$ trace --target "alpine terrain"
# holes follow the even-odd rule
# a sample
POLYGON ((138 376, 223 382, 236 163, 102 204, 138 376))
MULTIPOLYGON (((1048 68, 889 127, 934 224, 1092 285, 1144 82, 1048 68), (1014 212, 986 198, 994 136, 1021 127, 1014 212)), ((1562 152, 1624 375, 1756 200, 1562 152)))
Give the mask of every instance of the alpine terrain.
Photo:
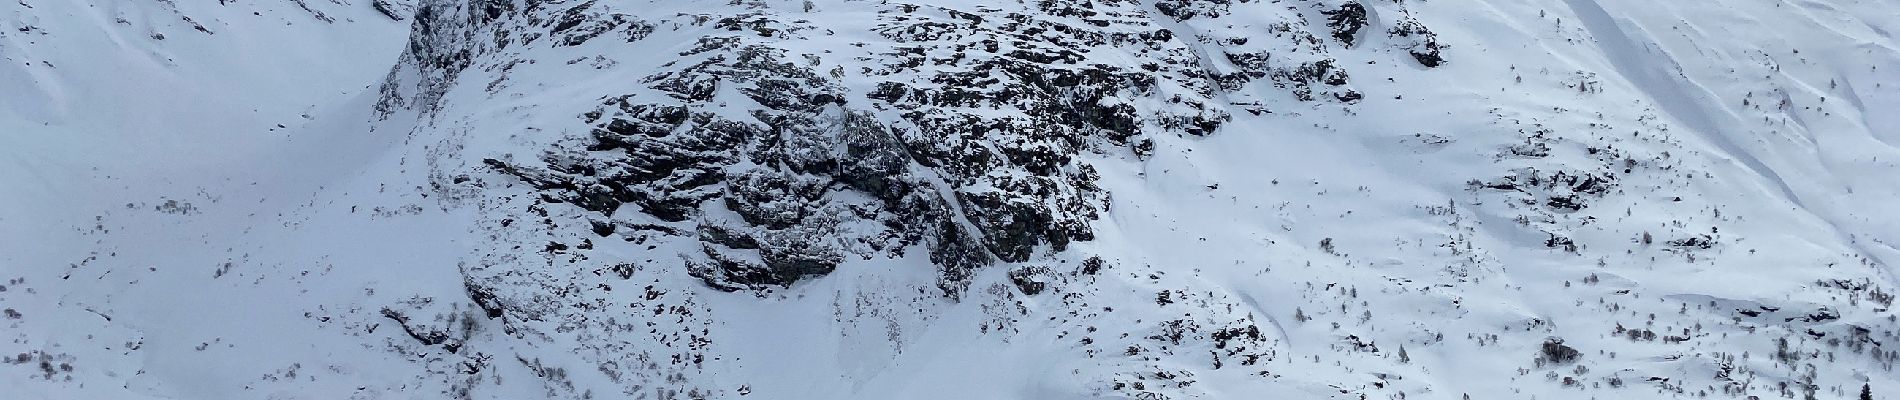
POLYGON ((1577 399, 1900 399, 1900 268, 1900 2, 1877 0, 9 0, 0 6, 0 399, 1577 399))

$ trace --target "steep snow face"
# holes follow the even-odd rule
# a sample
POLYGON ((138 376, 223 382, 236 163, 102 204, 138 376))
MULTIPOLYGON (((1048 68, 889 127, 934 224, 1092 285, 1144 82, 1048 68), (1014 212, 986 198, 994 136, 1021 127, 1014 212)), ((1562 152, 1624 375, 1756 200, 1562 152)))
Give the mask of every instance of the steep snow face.
POLYGON ((507 0, 162 2, 143 4, 27 1, 8 9, 0 69, 6 159, 0 238, 0 377, 29 398, 1239 398, 1365 398, 1850 397, 1861 387, 1899 389, 1900 333, 1893 306, 1900 122, 1880 112, 1900 104, 1894 40, 1900 9, 1870 1, 1674 3, 1609 0, 1424 2, 1050 0, 1005 2, 507 0))
MULTIPOLYGON (((398 54, 405 26, 365 3, 285 1, 153 2, 27 1, 12 2, 0 9, 0 59, 0 132, 7 142, 8 165, 0 179, 23 184, 3 200, 11 216, 5 228, 10 239, 42 238, 69 225, 64 219, 90 219, 105 208, 199 197, 221 196, 243 170, 276 167, 265 162, 283 153, 281 145, 292 129, 379 81, 398 54)), ((33 239, 36 244, 18 249, 68 259, 73 248, 33 239)), ((389 2, 392 13, 403 8, 389 2)))
MULTIPOLYGON (((88 399, 265 397, 243 389, 270 371, 326 358, 327 349, 358 347, 358 341, 328 342, 301 325, 299 298, 330 298, 359 289, 337 285, 325 295, 301 294, 296 286, 248 281, 253 278, 294 279, 323 258, 296 249, 341 250, 340 231, 296 240, 293 220, 308 217, 291 211, 327 182, 363 166, 371 140, 348 140, 342 128, 303 128, 369 106, 348 101, 381 82, 400 53, 407 26, 366 1, 284 0, 179 1, 22 0, 0 6, 0 182, 7 186, 0 198, 0 287, 5 360, 0 379, 6 398, 88 399)), ((338 354, 340 364, 367 369, 357 356, 338 354)), ((377 2, 404 19, 402 2, 377 2)), ((350 392, 307 391, 314 397, 341 398, 350 392)))

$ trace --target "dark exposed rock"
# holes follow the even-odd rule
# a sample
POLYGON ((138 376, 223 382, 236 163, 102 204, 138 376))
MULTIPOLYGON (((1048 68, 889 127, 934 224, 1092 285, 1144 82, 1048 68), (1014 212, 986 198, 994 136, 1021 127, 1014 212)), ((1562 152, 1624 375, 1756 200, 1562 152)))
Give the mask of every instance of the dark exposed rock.
POLYGON ((587 1, 571 7, 548 21, 549 26, 548 35, 558 37, 557 46, 576 46, 611 32, 619 32, 627 42, 639 41, 653 32, 654 26, 624 14, 614 13, 603 13, 594 9, 595 1, 587 1))
POLYGON ((1171 17, 1179 21, 1183 21, 1196 18, 1218 18, 1227 13, 1233 0, 1163 0, 1155 2, 1154 7, 1164 15, 1171 17))
POLYGON ((465 281, 464 288, 470 299, 480 308, 484 310, 487 318, 499 318, 504 315, 505 309, 498 298, 491 289, 480 286, 471 281, 465 281))
POLYGON ((1446 62, 1440 51, 1446 47, 1441 43, 1434 32, 1408 14, 1391 28, 1387 32, 1391 37, 1400 42, 1402 47, 1418 62, 1425 67, 1437 67, 1446 62))
POLYGON ((408 3, 392 0, 374 0, 371 3, 373 9, 392 20, 401 21, 408 19, 415 11, 415 7, 408 3))
POLYGON ((1547 233, 1548 238, 1543 244, 1548 248, 1554 248, 1563 249, 1564 251, 1573 253, 1578 251, 1578 245, 1570 238, 1552 233, 1547 233))
POLYGON ((1078 272, 1084 275, 1094 275, 1099 273, 1107 263, 1099 257, 1091 257, 1083 261, 1082 266, 1078 272))
POLYGON ((1349 48, 1354 46, 1357 39, 1358 32, 1369 24, 1366 7, 1356 2, 1344 3, 1337 9, 1322 12, 1327 16, 1328 25, 1331 29, 1331 36, 1349 48))
POLYGON ((590 222, 593 233, 599 236, 605 237, 613 234, 616 230, 615 225, 610 222, 595 220, 590 222))
POLYGON ((1552 196, 1546 201, 1546 205, 1551 208, 1556 210, 1563 211, 1572 212, 1580 210, 1585 207, 1582 201, 1576 195, 1568 195, 1564 196, 1552 196))
POLYGON ((1670 240, 1666 243, 1674 247, 1690 249, 1711 249, 1716 243, 1713 237, 1706 235, 1699 235, 1690 237, 1670 240))
POLYGON ((1577 350, 1569 346, 1565 345, 1563 340, 1559 338, 1548 338, 1540 347, 1538 355, 1538 360, 1541 365, 1560 365, 1569 364, 1574 362, 1581 358, 1581 353, 1577 350))
POLYGON ((384 317, 393 321, 410 337, 425 346, 431 346, 442 345, 447 350, 452 353, 457 351, 461 345, 446 332, 413 325, 411 319, 402 312, 386 308, 381 311, 384 317))
POLYGON ((1022 294, 1033 296, 1042 293, 1048 285, 1047 280, 1050 279, 1051 272, 1047 267, 1035 266, 1029 266, 1027 267, 1021 267, 1010 271, 1009 276, 1010 280, 1018 289, 1022 294))

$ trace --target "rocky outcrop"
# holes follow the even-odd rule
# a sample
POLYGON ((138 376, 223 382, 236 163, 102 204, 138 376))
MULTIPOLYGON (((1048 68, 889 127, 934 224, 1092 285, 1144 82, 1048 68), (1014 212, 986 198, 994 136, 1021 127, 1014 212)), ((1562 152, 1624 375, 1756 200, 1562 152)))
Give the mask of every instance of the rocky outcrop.
MULTIPOLYGON (((1356 102, 1363 97, 1306 22, 1306 12, 1326 17, 1333 38, 1351 47, 1371 14, 1357 2, 1326 9, 1282 10, 1259 37, 1217 27, 1235 3, 1176 1, 1149 6, 1127 1, 1042 1, 1023 11, 898 4, 879 10, 868 32, 886 42, 864 50, 874 56, 839 60, 861 44, 811 38, 835 35, 842 26, 822 26, 761 4, 733 7, 729 13, 635 16, 589 1, 426 1, 415 11, 416 31, 402 62, 386 82, 378 109, 387 114, 407 107, 428 116, 466 69, 501 75, 488 90, 504 85, 506 72, 526 61, 511 55, 524 49, 572 47, 612 40, 637 44, 661 27, 705 31, 627 93, 602 97, 594 109, 573 111, 591 130, 585 137, 559 140, 539 156, 487 158, 488 171, 512 176, 536 188, 545 202, 570 204, 597 214, 596 231, 612 233, 622 209, 659 219, 702 243, 686 257, 690 273, 723 290, 760 290, 827 273, 848 259, 896 258, 920 244, 939 268, 945 295, 956 297, 972 269, 994 262, 1022 262, 1094 237, 1090 224, 1107 209, 1109 194, 1096 186, 1097 168, 1084 161, 1086 154, 1147 156, 1154 135, 1210 135, 1234 118, 1229 110, 1266 113, 1251 88, 1267 87, 1302 101, 1356 102)), ((1408 18, 1393 29, 1394 35, 1429 38, 1430 32, 1408 18)))
MULTIPOLYGON (((1327 46, 1325 29, 1305 22, 1332 8, 1283 9, 1245 2, 1037 1, 1015 9, 894 4, 878 7, 866 21, 817 20, 771 4, 742 3, 677 12, 628 12, 604 1, 442 0, 421 3, 409 49, 385 83, 378 109, 386 119, 416 114, 420 130, 453 129, 463 115, 443 112, 462 98, 488 101, 515 93, 511 73, 561 54, 569 68, 613 71, 616 81, 581 106, 524 104, 536 114, 572 116, 562 124, 513 132, 458 132, 450 137, 501 135, 533 146, 478 154, 456 138, 438 144, 444 165, 459 157, 482 160, 467 167, 433 172, 436 194, 445 201, 479 202, 496 249, 541 249, 535 254, 492 252, 462 268, 476 308, 514 334, 534 331, 535 323, 587 315, 600 305, 563 300, 611 291, 614 284, 575 285, 577 275, 645 280, 654 268, 679 269, 710 288, 765 296, 854 261, 908 258, 920 250, 936 271, 936 294, 957 301, 975 298, 996 315, 982 330, 1010 332, 1026 309, 1015 296, 1078 296, 1105 264, 1098 258, 1066 277, 1042 264, 1097 236, 1095 225, 1108 211, 1112 194, 1101 187, 1097 160, 1146 160, 1160 138, 1218 135, 1240 114, 1263 115, 1266 103, 1350 106, 1363 98, 1327 46), (607 264, 590 260, 598 240, 646 245, 645 261, 607 264), (983 266, 1009 263, 1009 286, 969 287, 983 266), (1232 30, 1231 7, 1248 7, 1278 18, 1232 30), (642 48, 647 59, 613 59, 597 52, 627 46, 642 48), (613 69, 619 63, 641 63, 635 72, 613 69)), ((1218 365, 1250 365, 1268 356, 1252 315, 1237 313, 1209 319, 1181 319, 1122 336, 1166 356, 1180 347, 1212 346, 1218 365)), ((709 343, 693 303, 652 305, 684 332, 653 331, 656 340, 689 339, 693 345, 656 352, 684 361, 654 368, 667 374, 700 374, 709 343)), ((575 350, 623 365, 643 365, 603 343, 581 340, 575 350)), ((566 323, 559 327, 593 337, 629 333, 623 325, 566 323)), ((1375 26, 1363 7, 1347 23, 1375 26)), ((465 351, 470 365, 488 365, 480 350, 465 351)), ((1127 394, 1152 393, 1135 383, 1112 389, 1127 394)), ((647 286, 649 304, 666 298, 664 289, 647 286)), ((681 380, 672 393, 710 389, 681 380)))

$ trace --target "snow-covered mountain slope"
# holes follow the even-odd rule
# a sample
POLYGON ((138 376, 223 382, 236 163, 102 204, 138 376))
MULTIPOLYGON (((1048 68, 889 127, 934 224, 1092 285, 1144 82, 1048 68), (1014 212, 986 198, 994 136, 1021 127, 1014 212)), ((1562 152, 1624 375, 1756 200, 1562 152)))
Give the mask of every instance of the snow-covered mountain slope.
POLYGON ((6 6, 0 34, 0 188, 0 378, 8 397, 209 399, 660 398, 1134 398, 1854 398, 1865 385, 1880 398, 1900 395, 1900 325, 1893 312, 1900 190, 1900 92, 1899 7, 1875 1, 1734 2, 1269 0, 808 1, 284 0, 118 2, 25 0, 6 6))

